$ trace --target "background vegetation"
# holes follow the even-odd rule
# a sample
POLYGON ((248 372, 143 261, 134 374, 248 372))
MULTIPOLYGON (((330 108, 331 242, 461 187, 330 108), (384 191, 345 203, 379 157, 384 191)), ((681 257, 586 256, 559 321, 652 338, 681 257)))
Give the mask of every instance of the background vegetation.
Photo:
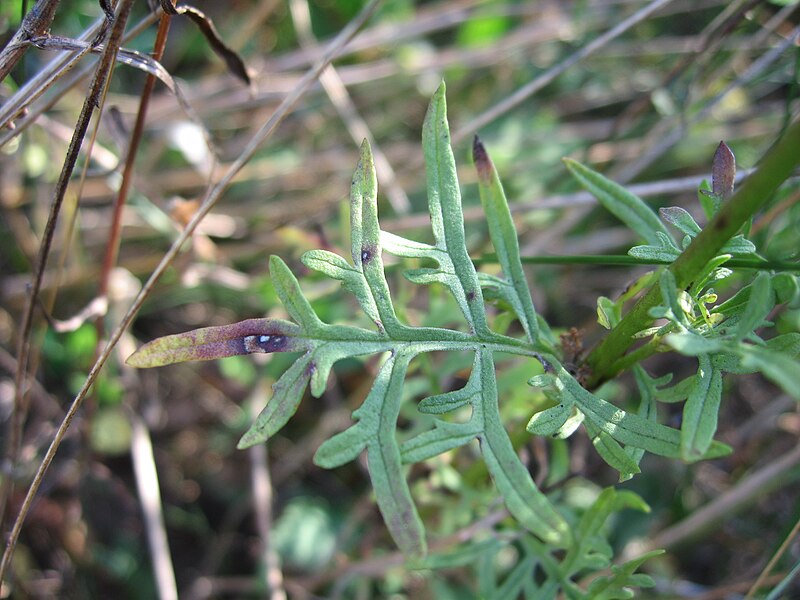
MULTIPOLYGON (((491 251, 469 153, 473 133, 480 132, 512 203, 523 256, 624 253, 637 240, 577 186, 560 160, 568 155, 639 191, 654 207, 681 205, 701 220, 696 191, 721 138, 735 151, 740 171, 752 168, 797 110, 799 16, 796 4, 781 2, 410 2, 384 1, 324 77, 319 79, 247 163, 152 290, 73 421, 27 518, 3 593, 23 597, 167 597, 176 589, 182 598, 272 597, 460 597, 476 593, 480 573, 455 561, 446 570, 406 570, 374 506, 364 462, 325 472, 310 460, 322 440, 345 428, 375 376, 376 361, 338 363, 337 376, 320 400, 306 399, 294 419, 266 447, 234 448, 286 364, 283 356, 234 358, 138 372, 123 364, 138 342, 197 327, 283 314, 267 274, 267 257, 279 253, 299 274, 301 252, 320 247, 348 254, 347 196, 361 138, 371 136, 377 164, 382 229, 417 239, 430 239, 419 136, 429 98, 444 77, 448 85, 449 115, 472 256, 491 251), (649 4, 659 8, 625 25, 627 19, 649 4)), ((153 92, 125 207, 114 217, 117 192, 146 74, 119 64, 111 78, 90 159, 81 153, 60 213, 35 315, 30 356, 30 409, 15 461, 4 463, 4 532, 9 530, 64 412, 84 384, 107 335, 118 325, 140 287, 193 215, 209 181, 218 180, 320 56, 322 47, 361 11, 362 2, 268 1, 196 2, 213 21, 221 39, 243 59, 252 78, 248 84, 234 74, 191 20, 173 16, 162 64, 177 81, 193 115, 160 83, 153 92), (115 269, 106 259, 117 221, 122 229, 115 269), (219 160, 205 146, 203 128, 214 142, 219 160), (108 308, 95 302, 107 289, 108 308)), ((799 517, 796 403, 759 376, 742 376, 725 393, 717 437, 735 448, 727 458, 690 465, 648 456, 640 475, 619 487, 639 492, 653 510, 627 513, 608 524, 616 554, 631 557, 661 546, 670 552, 645 564, 658 585, 646 598, 736 598, 746 593, 799 517)), ((89 55, 27 105, 28 113, 6 115, 0 135, 0 270, 0 404, 6 453, 12 437, 20 322, 62 163, 97 60, 89 55)), ((486 539, 508 522, 482 464, 466 450, 415 468, 409 478, 436 550, 453 551, 461 541, 486 539)), ((508 361, 497 377, 506 428, 541 486, 557 483, 568 504, 585 507, 617 475, 598 459, 583 434, 553 444, 528 435, 530 365, 508 361)), ((596 323, 596 297, 614 297, 647 269, 569 263, 528 268, 536 307, 554 327, 581 329, 588 347, 604 333, 596 323)), ((767 259, 796 260, 800 222, 797 185, 784 186, 753 226, 754 239, 767 259)), ((411 319, 421 323, 451 319, 455 305, 437 289, 408 285, 390 268, 390 285, 411 319)), ((434 355, 409 373, 410 399, 463 384, 470 362, 434 355)), ((324 321, 347 321, 357 311, 335 283, 311 277, 303 286, 324 321)), ((97 2, 61 0, 51 33, 75 39, 103 18, 97 2)), ((53 51, 30 48, 3 83, 4 98, 50 67, 53 51)), ((157 28, 145 2, 134 2, 128 29, 147 21, 123 46, 146 54, 153 50, 157 28)), ((0 29, 7 40, 19 27, 21 2, 0 4, 0 29)), ((696 364, 672 357, 648 362, 651 373, 689 374, 696 364)), ((800 311, 786 309, 772 316, 781 332, 800 330, 800 311)), ((774 586, 798 560, 794 546, 770 574, 774 586)), ((501 554, 491 569, 509 569, 516 557, 501 554)), ((624 399, 632 384, 621 379, 617 398, 624 399)))

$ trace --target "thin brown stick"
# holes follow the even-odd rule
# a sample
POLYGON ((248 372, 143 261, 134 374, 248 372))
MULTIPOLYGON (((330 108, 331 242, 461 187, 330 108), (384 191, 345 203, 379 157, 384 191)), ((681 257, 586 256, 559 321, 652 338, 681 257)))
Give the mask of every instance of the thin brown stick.
POLYGON ((650 135, 655 143, 649 146, 641 157, 619 169, 611 171, 607 176, 621 183, 626 183, 635 177, 684 138, 690 125, 697 124, 710 115, 713 109, 719 105, 732 91, 743 87, 755 78, 763 74, 768 67, 784 56, 789 49, 800 41, 800 26, 793 29, 786 39, 765 53, 756 60, 739 76, 714 97, 709 99, 700 110, 695 113, 688 119, 681 115, 673 121, 668 131, 663 130, 655 131, 650 135))
POLYGON ((795 524, 778 549, 771 558, 758 577, 746 595, 744 600, 751 600, 759 590, 766 585, 770 573, 778 562, 784 555, 800 532, 800 518, 795 524))
POLYGON ((252 157, 261 145, 275 130, 299 100, 318 78, 320 74, 336 56, 377 7, 379 0, 371 0, 353 20, 338 34, 321 60, 302 79, 293 91, 284 100, 263 126, 255 133, 237 158, 218 182, 210 187, 200 207, 161 260, 112 334, 105 347, 96 360, 83 385, 71 404, 38 468, 10 534, 0 567, 0 581, 2 581, 11 559, 24 522, 45 474, 82 403, 116 345, 131 323, 158 280, 203 219, 211 210, 240 170, 252 157))
MULTIPOLYGON (((399 184, 395 170, 375 138, 366 122, 359 113, 342 79, 332 64, 320 76, 320 81, 326 93, 346 127, 357 148, 360 146, 364 139, 368 140, 372 149, 379 184, 384 188, 391 206, 397 214, 407 214, 411 208, 409 198, 399 184)), ((311 49, 317 45, 311 26, 311 19, 307 0, 289 0, 289 7, 301 46, 311 49)))
POLYGON ((655 12, 673 0, 655 0, 650 3, 611 29, 602 34, 571 55, 478 116, 460 128, 452 134, 452 140, 455 144, 473 135, 480 129, 516 107, 572 67, 648 17, 655 12))
MULTIPOLYGON (((74 170, 79 152, 95 110, 100 106, 100 101, 109 78, 109 74, 114 64, 117 50, 121 43, 125 24, 132 5, 132 0, 125 0, 120 3, 118 15, 112 28, 106 48, 97 66, 95 76, 85 100, 57 183, 51 208, 42 238, 39 254, 33 270, 33 280, 21 322, 18 336, 17 357, 18 363, 15 378, 15 397, 7 455, 10 465, 16 464, 22 432, 28 409, 28 401, 25 392, 30 352, 30 339, 37 300, 55 232, 56 225, 71 176, 74 170)), ((0 510, 4 511, 10 488, 10 478, 5 478, 0 495, 0 510)), ((5 559, 0 566, 0 582, 7 566, 5 559)))
POLYGON ((38 0, 22 21, 18 30, 0 54, 0 81, 5 78, 21 58, 27 48, 26 41, 32 37, 46 34, 54 17, 59 0, 38 0))
MULTIPOLYGON (((94 65, 89 64, 68 76, 66 85, 49 99, 28 110, 29 106, 55 83, 68 74, 86 54, 91 53, 91 45, 87 45, 84 49, 76 52, 63 52, 48 63, 0 106, 0 128, 5 127, 13 120, 15 125, 14 129, 5 129, 0 136, 0 148, 26 130, 29 125, 37 121, 45 111, 50 109, 71 89, 92 72, 94 65), (16 121, 13 119, 22 111, 26 111, 24 117, 16 121)), ((145 17, 128 31, 123 38, 123 42, 133 39, 156 21, 156 13, 149 13, 145 17)), ((77 40, 88 41, 95 39, 104 26, 105 19, 99 19, 88 28, 77 40)))
POLYGON ((161 498, 159 481, 153 451, 152 441, 147 427, 142 419, 134 415, 132 421, 131 455, 136 481, 137 490, 142 510, 150 553, 150 557, 159 598, 161 600, 178 600, 178 593, 175 575, 168 542, 161 498))
POLYGON ((786 484, 788 475, 800 462, 800 445, 741 481, 734 487, 717 497, 710 503, 696 511, 692 515, 673 526, 660 532, 648 542, 647 549, 663 548, 672 549, 688 541, 727 516, 743 509, 758 498, 769 492, 774 486, 786 484))
MULTIPOLYGON (((134 126, 131 132, 129 145, 123 170, 121 184, 115 199, 111 221, 111 227, 102 265, 98 290, 98 295, 102 297, 106 296, 111 272, 117 261, 120 243, 122 224, 122 214, 132 183, 134 166, 140 143, 143 135, 147 111, 157 79, 154 75, 148 74, 144 83, 134 126)), ((153 59, 160 62, 164 52, 172 16, 163 12, 160 19, 152 54, 153 59)), ((96 323, 98 334, 98 339, 102 339, 104 328, 104 318, 101 314, 96 323)))
MULTIPOLYGON (((257 444, 248 450, 251 461, 250 467, 253 498, 253 506, 261 544, 261 561, 270 600, 286 600, 287 596, 283 582, 283 577, 277 552, 271 541, 271 531, 273 524, 273 487, 267 453, 267 444, 257 444)), ((252 418, 256 418, 261 408, 261 398, 269 394, 269 386, 262 378, 261 385, 256 387, 248 402, 252 418)))

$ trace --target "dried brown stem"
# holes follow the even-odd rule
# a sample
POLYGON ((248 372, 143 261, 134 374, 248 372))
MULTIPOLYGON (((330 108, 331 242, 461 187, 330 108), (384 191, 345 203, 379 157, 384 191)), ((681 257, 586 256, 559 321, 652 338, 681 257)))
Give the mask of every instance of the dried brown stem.
MULTIPOLYGON (((94 79, 85 100, 75 128, 59 178, 56 184, 53 201, 43 235, 38 257, 34 266, 31 286, 25 309, 23 313, 18 335, 17 359, 18 363, 15 378, 15 396, 10 435, 6 454, 10 465, 16 464, 22 433, 22 428, 28 412, 28 401, 25 393, 30 349, 30 339, 37 300, 53 241, 56 225, 71 176, 74 170, 79 152, 93 115, 98 107, 115 61, 116 51, 121 43, 125 24, 132 5, 131 0, 124 0, 120 5, 117 17, 110 34, 106 49, 97 66, 94 79)), ((0 497, 0 506, 4 511, 10 489, 10 480, 6 477, 0 497)), ((1 582, 8 562, 5 557, 0 565, 0 580, 1 582)))
MULTIPOLYGON (((25 520, 45 474, 82 403, 116 345, 131 323, 158 280, 203 219, 213 207, 240 170, 252 157, 264 141, 271 135, 293 107, 316 80, 322 72, 369 17, 377 6, 378 0, 372 0, 335 38, 320 62, 306 74, 296 88, 281 104, 263 126, 254 134, 237 159, 217 183, 210 187, 200 207, 162 259, 131 305, 100 354, 60 425, 34 477, 13 527, 0 566, 0 582, 5 574, 25 520)), ((122 8, 131 2, 122 0, 122 8)), ((119 16, 111 35, 119 25, 119 16)), ((108 64, 113 64, 113 56, 108 64)))

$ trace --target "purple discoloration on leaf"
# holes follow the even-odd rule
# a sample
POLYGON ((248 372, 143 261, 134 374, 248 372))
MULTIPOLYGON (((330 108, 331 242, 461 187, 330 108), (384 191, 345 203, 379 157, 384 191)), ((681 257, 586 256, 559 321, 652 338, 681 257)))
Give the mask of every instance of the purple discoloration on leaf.
POLYGON ((243 337, 243 346, 245 353, 267 353, 284 351, 285 348, 290 338, 284 335, 278 334, 259 334, 257 335, 251 335, 243 337))
POLYGON ((231 325, 203 328, 183 333, 162 337, 147 343, 128 358, 127 363, 132 366, 141 368, 152 367, 193 360, 209 360, 242 354, 294 351, 301 351, 308 348, 308 343, 300 337, 300 328, 295 324, 284 320, 263 318, 245 320, 231 325))
POLYGON ((724 141, 721 141, 717 148, 712 161, 712 190, 714 194, 725 199, 733 193, 734 183, 736 170, 734 154, 724 141))
POLYGON ((483 183, 488 183, 491 179, 493 169, 493 165, 480 138, 476 135, 473 141, 473 160, 479 177, 483 183))

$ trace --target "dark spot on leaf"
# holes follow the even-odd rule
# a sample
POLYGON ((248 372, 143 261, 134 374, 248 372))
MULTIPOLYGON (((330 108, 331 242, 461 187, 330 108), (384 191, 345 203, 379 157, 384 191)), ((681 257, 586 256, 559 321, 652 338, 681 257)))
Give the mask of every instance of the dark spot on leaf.
POLYGON ((286 336, 278 334, 260 334, 246 336, 242 338, 244 353, 268 353, 281 351, 286 348, 288 340, 286 336))
POLYGON ((305 370, 307 375, 312 375, 316 370, 316 364, 314 361, 310 361, 305 370))
POLYGON ((360 256, 361 262, 362 265, 366 265, 372 260, 376 253, 376 249, 374 245, 363 245, 360 256))
POLYGON ((475 292, 472 290, 471 290, 466 293, 466 298, 468 302, 472 302, 475 298, 475 292))

